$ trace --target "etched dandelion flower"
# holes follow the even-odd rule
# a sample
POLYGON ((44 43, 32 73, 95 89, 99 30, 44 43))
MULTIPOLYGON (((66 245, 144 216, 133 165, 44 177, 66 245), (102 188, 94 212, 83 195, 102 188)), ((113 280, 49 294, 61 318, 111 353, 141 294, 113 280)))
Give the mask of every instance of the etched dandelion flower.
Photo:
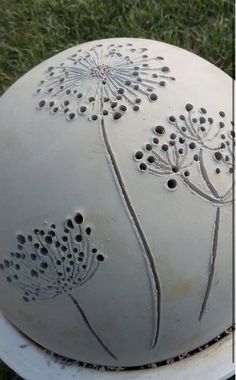
POLYGON ((170 69, 164 62, 164 56, 154 55, 145 47, 137 47, 132 43, 127 43, 123 45, 111 43, 107 45, 99 44, 86 50, 80 49, 71 55, 58 66, 52 66, 48 67, 45 78, 39 82, 39 86, 34 94, 40 94, 41 98, 36 105, 39 110, 48 109, 53 114, 60 113, 65 114, 68 121, 74 120, 77 116, 86 115, 91 121, 98 121, 104 146, 109 157, 109 162, 112 166, 113 172, 120 193, 129 211, 129 216, 139 241, 141 242, 148 265, 149 276, 153 287, 154 325, 154 331, 152 339, 152 348, 156 347, 160 320, 160 286, 153 256, 138 217, 133 207, 124 183, 106 128, 106 121, 109 116, 117 122, 130 109, 136 112, 140 110, 144 101, 155 102, 158 98, 158 89, 162 89, 170 82, 176 81, 174 77, 170 75, 170 69))
POLYGON ((67 119, 71 120, 80 115, 86 115, 92 120, 96 120, 105 116, 110 115, 116 120, 122 117, 127 110, 127 107, 131 107, 134 111, 138 111, 141 106, 142 99, 146 98, 150 101, 156 101, 158 98, 158 88, 165 87, 167 83, 176 80, 170 73, 170 68, 163 63, 165 57, 159 56, 154 56, 149 52, 147 48, 134 48, 130 42, 124 45, 110 44, 104 47, 102 44, 96 45, 88 50, 79 49, 78 51, 70 56, 58 66, 52 66, 48 67, 45 78, 39 82, 39 86, 36 90, 36 94, 40 94, 41 98, 36 106, 40 109, 48 108, 53 113, 61 112, 65 114, 67 119))
POLYGON ((90 237, 92 230, 90 226, 86 226, 84 216, 78 212, 73 219, 69 218, 65 221, 63 233, 53 224, 49 225, 45 228, 35 228, 31 234, 26 235, 18 234, 16 238, 17 242, 17 250, 11 253, 9 259, 5 259, 0 265, 0 269, 5 275, 6 281, 13 284, 24 292, 22 297, 25 302, 49 301, 63 294, 70 298, 80 314, 87 327, 104 350, 114 359, 116 359, 115 355, 111 352, 91 325, 79 302, 73 295, 73 290, 83 285, 92 278, 100 265, 105 259, 104 254, 91 244, 90 237))
POLYGON ((233 181, 223 181, 219 182, 219 177, 223 177, 225 179, 233 173, 234 163, 235 132, 221 120, 225 118, 225 114, 222 110, 218 113, 220 121, 215 122, 212 117, 207 117, 207 110, 201 106, 199 111, 195 110, 192 104, 188 104, 184 107, 187 114, 182 114, 178 118, 172 115, 168 117, 169 123, 166 127, 159 125, 153 129, 153 135, 150 143, 145 144, 144 148, 135 152, 134 157, 140 171, 167 178, 166 183, 167 188, 172 191, 176 189, 178 185, 177 177, 180 178, 187 188, 194 194, 216 206, 216 210, 213 228, 213 234, 210 259, 210 266, 208 279, 199 315, 199 320, 201 320, 205 311, 211 289, 215 269, 220 221, 220 208, 231 203, 233 195, 233 181), (224 189, 222 184, 226 182, 226 187, 230 183, 229 187, 224 189), (221 191, 217 189, 218 182, 221 186, 221 191))

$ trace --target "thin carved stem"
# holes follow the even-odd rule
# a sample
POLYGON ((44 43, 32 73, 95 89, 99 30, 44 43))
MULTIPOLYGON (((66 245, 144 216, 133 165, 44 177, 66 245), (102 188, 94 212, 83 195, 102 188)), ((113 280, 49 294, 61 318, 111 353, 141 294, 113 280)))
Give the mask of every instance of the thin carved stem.
POLYGON ((134 208, 132 204, 125 186, 123 179, 116 161, 116 159, 109 142, 105 126, 104 120, 101 119, 100 125, 103 138, 105 146, 109 155, 113 169, 114 174, 120 187, 120 190, 124 199, 126 203, 129 214, 131 218, 134 223, 137 235, 138 235, 144 251, 146 260, 147 260, 149 268, 149 274, 151 281, 153 289, 153 298, 155 314, 154 329, 154 335, 152 345, 152 349, 156 346, 158 338, 159 329, 160 323, 161 297, 161 293, 160 284, 158 276, 156 269, 154 258, 143 230, 134 208))
POLYGON ((72 301, 75 306, 80 313, 81 316, 86 325, 90 331, 99 343, 103 348, 113 359, 117 360, 117 358, 104 343, 102 340, 95 331, 93 327, 92 327, 79 303, 71 294, 68 294, 68 296, 72 301))
POLYGON ((214 197, 219 198, 221 198, 220 197, 217 191, 211 182, 208 175, 204 164, 203 157, 203 150, 204 149, 200 148, 199 159, 200 169, 202 176, 202 177, 208 188, 214 197))
POLYGON ((183 175, 181 173, 181 177, 184 183, 195 193, 207 200, 215 204, 223 204, 225 203, 223 199, 217 199, 212 197, 206 193, 201 190, 189 180, 183 175))
POLYGON ((218 206, 216 210, 216 215, 214 223, 214 228, 212 245, 211 256, 211 262, 208 280, 207 286, 204 297, 199 316, 199 320, 201 320, 205 311, 207 303, 210 293, 212 285, 215 269, 215 263, 217 252, 218 239, 220 220, 220 207, 218 206))

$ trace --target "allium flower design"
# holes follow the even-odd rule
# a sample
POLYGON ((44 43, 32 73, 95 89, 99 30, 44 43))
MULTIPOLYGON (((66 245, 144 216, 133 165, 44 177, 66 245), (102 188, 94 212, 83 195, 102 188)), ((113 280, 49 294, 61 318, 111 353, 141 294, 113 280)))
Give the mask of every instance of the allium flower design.
POLYGON ((67 120, 72 122, 76 117, 86 115, 89 120, 96 122, 100 128, 102 140, 107 153, 108 164, 112 166, 112 170, 120 194, 125 204, 131 221, 147 262, 147 268, 152 287, 154 326, 152 336, 152 348, 156 347, 160 323, 161 295, 160 284, 152 252, 127 190, 107 133, 106 124, 107 119, 117 122, 130 110, 137 112, 141 110, 143 101, 154 102, 158 99, 157 90, 161 91, 175 79, 170 73, 170 69, 164 62, 164 57, 160 55, 154 55, 146 48, 135 47, 135 43, 112 44, 97 44, 88 49, 80 49, 58 65, 48 67, 45 78, 40 81, 35 92, 40 98, 37 104, 38 110, 49 110, 51 114, 60 114, 65 115, 67 120))
POLYGON ((226 114, 222 111, 219 112, 219 120, 215 121, 211 117, 207 117, 207 111, 202 107, 199 112, 195 111, 193 105, 187 104, 185 107, 186 114, 178 117, 173 116, 169 116, 169 123, 166 127, 159 125, 154 128, 151 142, 146 144, 144 148, 135 152, 134 157, 138 165, 140 171, 167 178, 166 184, 168 189, 172 190, 176 189, 178 184, 177 177, 180 178, 189 190, 196 195, 209 202, 216 207, 216 212, 214 221, 209 274, 205 293, 203 299, 199 316, 199 321, 203 317, 211 289, 215 268, 215 263, 217 252, 218 238, 220 223, 220 210, 221 206, 232 203, 233 191, 233 182, 231 179, 229 188, 222 190, 217 188, 217 177, 221 176, 226 178, 234 172, 234 160, 235 132, 223 123, 226 114), (211 159, 211 168, 209 164, 209 156, 211 159))
POLYGON ((135 112, 140 109, 142 98, 145 97, 151 101, 157 101, 156 88, 165 86, 170 81, 176 80, 171 76, 169 67, 163 64, 164 57, 160 56, 152 56, 149 52, 147 48, 135 48, 129 43, 125 45, 119 45, 111 44, 107 46, 100 44, 93 47, 88 50, 80 49, 69 57, 57 67, 52 66, 48 67, 45 79, 41 80, 35 94, 40 94, 41 98, 36 106, 40 109, 49 109, 52 114, 60 112, 64 113, 68 120, 72 120, 79 115, 87 115, 92 121, 110 115, 116 120, 122 117, 130 106, 135 112))
POLYGON ((105 259, 105 255, 91 243, 90 239, 92 231, 91 227, 85 224, 85 218, 82 213, 77 212, 73 218, 69 218, 65 221, 63 233, 57 228, 55 224, 48 225, 43 228, 35 228, 32 233, 28 234, 19 233, 16 237, 17 243, 17 250, 11 253, 9 259, 5 259, 0 265, 0 271, 5 277, 7 282, 12 284, 19 288, 23 291, 23 299, 26 303, 33 302, 51 300, 63 294, 67 296, 73 303, 79 312, 88 329, 102 347, 114 360, 118 359, 108 348, 96 332, 89 321, 77 299, 73 295, 73 290, 83 285, 92 278, 102 263, 105 259))

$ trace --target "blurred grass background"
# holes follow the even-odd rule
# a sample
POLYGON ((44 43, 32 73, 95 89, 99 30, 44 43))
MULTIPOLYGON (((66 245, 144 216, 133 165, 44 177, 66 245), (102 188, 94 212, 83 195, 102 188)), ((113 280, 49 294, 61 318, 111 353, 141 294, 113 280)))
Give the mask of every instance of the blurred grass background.
MULTIPOLYGON (((159 40, 182 47, 199 55, 219 67, 232 77, 234 74, 234 1, 227 0, 76 0, 0 0, 0 95, 4 92, 15 80, 39 63, 60 51, 79 43, 100 38, 119 37, 139 37, 159 40)), ((0 380, 15 380, 20 379, 4 365, 0 363, 0 380)))

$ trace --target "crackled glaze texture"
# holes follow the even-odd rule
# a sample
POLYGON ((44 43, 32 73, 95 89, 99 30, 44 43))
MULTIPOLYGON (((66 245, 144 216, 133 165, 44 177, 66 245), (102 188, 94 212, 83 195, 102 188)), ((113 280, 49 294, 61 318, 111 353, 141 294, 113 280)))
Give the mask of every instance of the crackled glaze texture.
POLYGON ((176 47, 150 40, 136 39, 109 39, 89 42, 69 49, 40 64, 16 82, 3 96, 0 103, 0 174, 2 223, 0 233, 1 250, 0 255, 0 307, 6 317, 24 333, 43 347, 69 358, 98 365, 129 367, 167 360, 194 350, 212 340, 231 325, 232 195, 235 138, 231 114, 231 79, 221 71, 200 58, 176 47))

